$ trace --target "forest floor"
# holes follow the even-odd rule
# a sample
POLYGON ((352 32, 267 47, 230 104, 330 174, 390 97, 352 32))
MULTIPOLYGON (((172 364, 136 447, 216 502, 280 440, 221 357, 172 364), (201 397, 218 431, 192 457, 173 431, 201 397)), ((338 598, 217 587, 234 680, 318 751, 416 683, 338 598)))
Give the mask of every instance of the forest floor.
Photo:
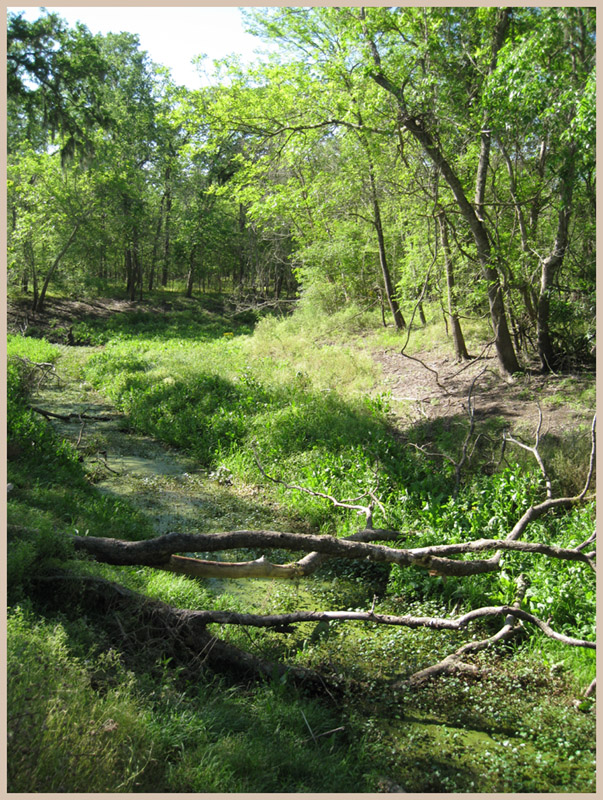
POLYGON ((570 393, 579 396, 593 386, 592 376, 582 374, 544 375, 531 368, 521 378, 508 382, 498 374, 495 356, 483 356, 462 364, 439 351, 416 352, 411 356, 390 348, 372 352, 374 360, 381 365, 383 385, 381 391, 389 391, 393 400, 405 411, 397 411, 400 426, 405 427, 404 416, 409 417, 415 421, 449 420, 454 417, 468 419, 468 402, 470 396, 476 421, 498 418, 509 429, 528 436, 535 434, 539 421, 539 406, 543 414, 542 434, 559 435, 587 422, 583 408, 571 401, 570 393))
MULTIPOLYGON (((582 405, 573 401, 593 386, 593 376, 581 372, 543 375, 531 363, 520 380, 506 381, 498 373, 493 348, 464 363, 459 363, 442 347, 410 354, 392 347, 371 348, 371 356, 380 369, 381 376, 374 393, 389 393, 396 405, 393 409, 400 428, 405 427, 404 416, 414 421, 466 416, 469 396, 472 400, 476 420, 497 417, 505 421, 506 425, 524 432, 535 431, 539 420, 538 405, 542 408, 545 419, 542 434, 556 434, 565 432, 587 422, 582 405)), ((11 300, 7 307, 7 329, 11 334, 33 329, 50 341, 66 343, 69 329, 77 322, 106 319, 112 315, 136 311, 161 314, 170 304, 109 298, 78 300, 66 298, 49 298, 42 313, 29 310, 29 300, 11 300)))
MULTIPOLYGON (((463 792, 480 783, 482 775, 497 773, 493 787, 547 786, 539 771, 534 783, 528 774, 540 749, 560 768, 554 786, 591 785, 569 758, 557 752, 558 741, 531 743, 532 734, 503 719, 505 714, 514 720, 516 695, 504 700, 508 666, 497 658, 495 671, 489 661, 481 681, 471 687, 471 698, 463 679, 452 679, 425 690, 417 702, 406 702, 403 713, 381 714, 380 707, 394 702, 387 687, 391 674, 383 678, 379 647, 395 663, 396 647, 407 652, 405 643, 386 631, 339 631, 329 656, 339 661, 339 642, 357 656, 359 668, 367 671, 365 696, 349 703, 350 720, 366 715, 366 736, 388 777, 378 791, 441 791, 445 788, 463 792), (389 746, 393 755, 390 763, 376 754, 389 746)), ((138 507, 158 534, 192 529, 206 532, 244 527, 298 529, 301 522, 257 487, 200 469, 184 452, 132 430, 123 416, 81 376, 79 368, 97 348, 75 338, 80 347, 65 347, 57 366, 57 379, 40 388, 32 398, 36 405, 57 414, 85 413, 110 417, 107 421, 65 422, 55 418, 52 424, 78 447, 90 477, 100 492, 138 507)), ((595 377, 586 374, 540 375, 527 373, 508 384, 498 376, 494 357, 482 357, 462 366, 454 361, 441 345, 403 355, 398 347, 380 346, 376 339, 358 338, 349 346, 367 351, 376 366, 372 395, 386 397, 391 428, 404 441, 411 431, 427 450, 443 428, 468 429, 467 399, 472 398, 476 423, 497 436, 506 427, 532 445, 541 407, 543 416, 542 432, 551 440, 579 429, 588 446, 595 377)), ((31 314, 23 304, 12 303, 7 311, 9 332, 29 332, 66 345, 68 331, 76 325, 131 312, 159 313, 169 307, 167 303, 112 300, 49 299, 44 314, 31 314)), ((208 592, 228 606, 244 601, 246 610, 263 613, 268 604, 295 602, 300 608, 332 602, 333 577, 316 576, 308 587, 273 586, 270 581, 207 580, 208 592)), ((519 693, 541 730, 547 731, 549 706, 579 724, 582 738, 590 722, 587 714, 574 719, 575 690, 562 674, 552 673, 543 665, 533 685, 519 693), (543 702, 545 691, 555 693, 555 700, 543 702)), ((366 588, 355 576, 337 575, 337 600, 347 607, 362 606, 371 601, 366 588)), ((448 644, 419 636, 412 640, 415 655, 428 645, 446 656, 448 644)), ((516 661, 514 670, 534 669, 516 661)))

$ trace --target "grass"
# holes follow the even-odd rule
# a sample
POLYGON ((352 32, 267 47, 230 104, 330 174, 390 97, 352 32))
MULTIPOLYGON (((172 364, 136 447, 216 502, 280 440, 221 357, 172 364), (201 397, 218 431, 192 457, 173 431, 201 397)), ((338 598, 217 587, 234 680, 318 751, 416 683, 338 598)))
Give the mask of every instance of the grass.
POLYGON ((362 772, 368 765, 353 752, 344 734, 312 740, 307 725, 318 734, 337 728, 338 716, 331 710, 315 701, 297 698, 289 687, 269 683, 248 691, 210 681, 183 689, 177 673, 165 660, 156 665, 160 678, 126 669, 116 649, 83 657, 74 653, 70 638, 94 633, 84 617, 77 631, 72 622, 41 618, 19 605, 10 613, 8 629, 9 727, 9 785, 12 792, 83 792, 178 791, 182 792, 251 791, 351 791, 364 784, 362 772))
MULTIPOLYGON (((507 554, 501 574, 443 581, 422 571, 333 561, 306 583, 254 584, 239 592, 148 569, 111 567, 75 557, 61 531, 134 539, 153 535, 153 512, 140 501, 144 486, 133 482, 134 502, 99 493, 71 445, 56 437, 50 425, 26 408, 32 369, 14 359, 9 376, 11 441, 23 450, 9 465, 9 604, 9 733, 10 791, 367 792, 392 783, 416 792, 591 791, 594 786, 594 714, 575 710, 572 701, 594 676, 593 652, 564 648, 540 636, 475 657, 483 677, 446 676, 412 692, 393 684, 457 649, 467 633, 400 629, 369 624, 303 625, 293 635, 216 625, 215 633, 254 653, 323 671, 339 684, 343 699, 337 704, 301 695, 286 682, 245 685, 207 674, 184 653, 161 653, 156 646, 129 648, 114 619, 101 617, 77 598, 56 608, 31 580, 62 569, 103 577, 178 607, 282 610, 303 608, 374 608, 385 613, 448 615, 479 605, 511 602, 516 575, 530 572, 529 607, 564 633, 594 637, 594 580, 582 565, 507 554)), ((387 397, 364 397, 377 380, 365 355, 327 330, 335 322, 372 342, 369 321, 358 316, 317 319, 312 334, 307 320, 262 321, 253 337, 243 323, 227 337, 210 308, 192 320, 188 305, 165 313, 95 329, 105 349, 62 351, 40 341, 14 338, 11 353, 36 361, 58 359, 59 374, 101 391, 126 413, 128 425, 187 451, 202 469, 190 484, 210 520, 200 520, 201 528, 220 526, 217 505, 226 503, 224 524, 245 526, 253 509, 259 521, 342 535, 358 528, 357 515, 336 510, 325 501, 266 484, 251 457, 250 444, 255 441, 267 470, 288 480, 343 496, 356 496, 372 486, 378 469, 383 510, 374 521, 406 531, 416 545, 504 535, 512 521, 543 495, 542 478, 523 457, 488 475, 479 461, 469 465, 456 498, 450 464, 412 451, 390 433, 387 397), (325 352, 307 354, 312 340, 325 352)), ((590 505, 539 520, 527 537, 573 547, 592 532, 595 512, 590 505)), ((417 428, 409 433, 418 441, 428 434, 439 449, 454 452, 464 432, 417 428)), ((470 629, 469 636, 489 635, 499 624, 483 623, 470 629)), ((158 495, 169 486, 167 478, 148 485, 158 495)))

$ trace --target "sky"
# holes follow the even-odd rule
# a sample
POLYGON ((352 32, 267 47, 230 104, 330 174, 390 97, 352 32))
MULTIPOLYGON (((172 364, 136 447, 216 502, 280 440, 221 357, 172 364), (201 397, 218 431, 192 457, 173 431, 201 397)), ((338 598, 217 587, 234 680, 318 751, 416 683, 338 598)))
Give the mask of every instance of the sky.
MULTIPOLYGON (((141 48, 146 50, 153 61, 170 68, 175 82, 193 89, 206 85, 207 81, 191 63, 194 56, 206 53, 209 61, 235 53, 241 55, 243 61, 250 61, 257 57, 253 52, 266 47, 260 40, 244 32, 239 8, 222 6, 208 7, 127 7, 118 6, 108 7, 44 6, 49 11, 56 12, 72 26, 80 20, 93 34, 124 31, 138 34, 141 48)), ((8 6, 8 11, 24 12, 26 20, 34 20, 42 14, 41 8, 8 6)))

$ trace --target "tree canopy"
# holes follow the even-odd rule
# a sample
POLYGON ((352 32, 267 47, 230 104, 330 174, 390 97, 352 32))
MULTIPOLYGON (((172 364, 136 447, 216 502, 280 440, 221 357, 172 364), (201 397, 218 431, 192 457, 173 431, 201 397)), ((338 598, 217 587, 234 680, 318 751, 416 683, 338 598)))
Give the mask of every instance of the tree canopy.
POLYGON ((535 357, 544 371, 558 367, 570 351, 585 351, 593 329, 594 251, 594 189, 595 13, 591 8, 284 8, 246 10, 248 30, 280 46, 267 60, 245 68, 235 60, 218 65, 214 85, 196 92, 174 85, 165 69, 152 63, 132 34, 93 36, 82 24, 70 30, 57 14, 46 14, 33 23, 8 15, 9 243, 10 280, 34 291, 33 305, 43 304, 46 282, 75 286, 125 285, 133 300, 156 283, 178 285, 190 296, 195 286, 227 288, 273 297, 295 292, 329 308, 382 303, 384 320, 403 330, 420 299, 440 301, 457 334, 456 357, 463 358, 462 317, 488 313, 501 371, 512 375, 535 357), (578 305, 586 317, 579 333, 569 336, 563 317, 578 305), (80 209, 76 220, 67 210, 70 204, 80 209), (36 234, 49 229, 48 241, 36 234))

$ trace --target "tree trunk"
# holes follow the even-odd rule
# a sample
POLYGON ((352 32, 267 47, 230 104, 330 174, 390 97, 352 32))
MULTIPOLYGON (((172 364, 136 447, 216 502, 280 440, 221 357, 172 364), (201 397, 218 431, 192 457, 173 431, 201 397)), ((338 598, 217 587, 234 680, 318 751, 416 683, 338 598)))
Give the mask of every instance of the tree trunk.
POLYGON ((380 211, 372 168, 370 168, 370 180, 374 214, 374 222, 377 235, 379 252, 379 259, 382 272, 387 300, 394 319, 395 326, 397 330, 402 330, 406 327, 406 323, 394 294, 394 290, 388 265, 380 211))
POLYGON ((163 219, 163 210, 165 203, 165 194, 164 194, 161 201, 155 235, 153 241, 153 246, 148 285, 148 290, 149 292, 153 290, 155 272, 156 268, 157 256, 158 251, 163 219))
POLYGON ((67 241, 55 259, 48 272, 44 280, 40 294, 37 300, 36 306, 33 310, 41 311, 43 307, 47 290, 51 279, 59 264, 73 242, 80 226, 80 221, 75 226, 67 241))
POLYGON ((143 265, 138 243, 134 250, 134 258, 135 270, 136 282, 139 292, 139 301, 142 301, 143 297, 143 265))
POLYGON ((163 258, 163 266, 161 280, 161 286, 166 287, 168 282, 168 278, 170 258, 170 225, 171 219, 172 197, 171 189, 169 182, 170 171, 169 168, 166 172, 165 212, 165 232, 163 258))
MULTIPOLYGON (((365 151, 367 159, 369 180, 373 210, 373 223, 377 234, 379 258, 380 265, 383 277, 385 292, 394 321, 395 326, 397 330, 402 330, 407 326, 394 293, 394 289, 388 264, 381 216, 375 178, 375 173, 369 144, 363 135, 359 135, 360 142, 365 151)), ((356 108, 356 114, 359 125, 364 124, 360 108, 356 108)), ((351 90, 351 86, 347 87, 351 90)))
POLYGON ((192 297, 192 293, 194 280, 194 258, 196 246, 194 244, 191 248, 189 260, 189 269, 187 279, 187 284, 185 293, 185 297, 190 298, 192 297))
POLYGON ((245 249, 244 245, 247 231, 245 209, 243 204, 239 202, 238 229, 239 227, 238 254, 238 285, 242 288, 245 282, 246 266, 247 260, 245 256, 245 249))
MULTIPOLYGON (((460 212, 470 229, 476 246, 478 259, 483 277, 487 283, 487 290, 491 320, 500 370, 505 375, 509 376, 520 370, 507 322, 498 271, 492 266, 492 256, 490 242, 486 229, 466 195, 461 182, 430 133, 425 127, 421 116, 412 114, 407 110, 403 89, 392 82, 382 71, 380 54, 373 40, 368 37, 368 41, 377 71, 372 74, 372 79, 396 99, 401 123, 440 171, 453 194, 460 212)), ((489 141, 482 140, 482 147, 477 177, 481 176, 476 188, 476 196, 480 197, 485 180, 487 160, 489 156, 489 141)))
POLYGON ((550 296, 555 275, 562 265, 568 241, 568 234, 573 192, 574 166, 574 148, 570 148, 567 158, 567 166, 561 177, 561 207, 558 214, 558 225, 552 251, 548 257, 542 262, 540 288, 536 310, 537 326, 537 346, 543 372, 548 372, 555 367, 556 356, 552 343, 549 324, 550 320, 550 296))
POLYGON ((456 305, 454 297, 454 275, 453 266, 444 213, 441 210, 437 217, 437 222, 439 227, 442 246, 444 252, 448 299, 448 311, 451 324, 456 356, 458 361, 466 360, 470 359, 466 346, 459 319, 456 310, 456 305))
POLYGON ((33 287, 33 295, 31 309, 34 313, 37 309, 39 291, 38 284, 38 279, 35 261, 35 255, 31 241, 29 239, 24 242, 23 248, 25 260, 29 263, 29 267, 31 272, 33 287))
POLYGON ((126 275, 126 289, 130 300, 133 300, 135 295, 134 273, 132 249, 130 245, 125 251, 124 260, 126 275))

